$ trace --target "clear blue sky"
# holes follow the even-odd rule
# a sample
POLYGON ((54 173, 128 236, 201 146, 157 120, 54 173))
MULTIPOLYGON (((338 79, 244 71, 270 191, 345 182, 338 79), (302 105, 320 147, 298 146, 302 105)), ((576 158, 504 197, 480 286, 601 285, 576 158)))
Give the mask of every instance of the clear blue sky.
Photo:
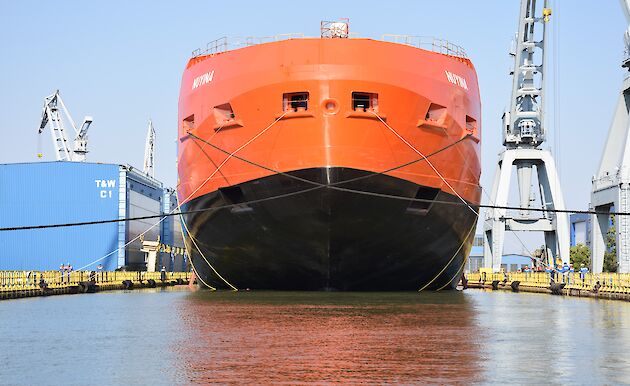
MULTIPOLYGON (((319 21, 350 17, 351 30, 365 37, 378 37, 386 33, 442 37, 465 47, 478 72, 483 106, 483 166, 482 185, 489 191, 501 145, 501 115, 509 100, 512 79, 507 75, 513 63, 507 53, 515 32, 519 6, 519 0, 317 1, 310 2, 264 1, 66 1, 0 0, 0 107, 0 129, 3 145, 0 163, 36 161, 38 125, 44 97, 59 89, 74 119, 80 122, 84 115, 92 115, 88 160, 95 162, 128 163, 138 167, 142 165, 147 119, 152 117, 157 133, 156 176, 170 186, 176 183, 176 153, 177 103, 181 74, 192 50, 222 36, 264 36, 290 32, 302 32, 310 36, 319 36, 319 21)), ((557 41, 557 48, 548 50, 549 59, 547 112, 548 147, 556 154, 568 208, 586 209, 590 195, 590 181, 597 168, 623 75, 619 65, 622 58, 625 21, 618 1, 556 0, 552 2, 556 36, 550 35, 550 41, 557 41), (558 104, 553 103, 553 58, 557 59, 558 104)), ((43 139, 45 159, 54 160, 50 135, 47 131, 43 139)), ((521 248, 507 245, 515 252, 521 248)))

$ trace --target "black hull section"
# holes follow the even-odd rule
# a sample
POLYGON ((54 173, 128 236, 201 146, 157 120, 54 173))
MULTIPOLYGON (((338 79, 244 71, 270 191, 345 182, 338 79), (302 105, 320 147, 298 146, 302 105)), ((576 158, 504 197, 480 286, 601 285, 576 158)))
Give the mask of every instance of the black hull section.
MULTIPOLYGON (((185 215, 186 224, 196 243, 212 266, 225 279, 239 289, 310 290, 406 290, 454 288, 459 280, 462 268, 471 248, 477 217, 467 206, 438 203, 422 203, 348 192, 324 187, 271 200, 185 215)), ((341 188, 407 197, 413 197, 458 203, 458 198, 439 190, 423 187, 402 179, 349 168, 319 168, 290 172, 294 176, 324 184, 333 184, 341 188)), ((281 175, 272 176, 222 189, 191 201, 183 206, 184 212, 252 201, 313 188, 312 184, 281 175)), ((188 238, 187 242, 195 269, 206 283, 217 288, 230 288, 210 267, 188 238)))

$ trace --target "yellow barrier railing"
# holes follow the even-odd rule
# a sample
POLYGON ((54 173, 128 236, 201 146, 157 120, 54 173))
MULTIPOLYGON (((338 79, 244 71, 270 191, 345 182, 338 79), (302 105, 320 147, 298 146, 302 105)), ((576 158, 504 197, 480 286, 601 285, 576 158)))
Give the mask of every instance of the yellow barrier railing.
MULTIPOLYGON (((27 290, 40 289, 44 285, 49 288, 60 288, 79 285, 79 283, 91 281, 98 285, 101 284, 121 284, 124 280, 129 280, 136 283, 152 279, 159 283, 162 278, 162 272, 133 272, 111 271, 96 272, 92 271, 75 271, 71 272, 49 271, 0 271, 0 292, 5 291, 27 290)), ((190 272, 166 272, 165 281, 171 281, 179 279, 188 281, 190 277, 190 272)))
POLYGON ((606 273, 596 274, 588 273, 582 274, 574 272, 561 273, 559 272, 504 272, 498 273, 482 272, 466 273, 466 277, 469 283, 473 283, 490 284, 494 281, 504 282, 508 285, 515 281, 519 281, 521 286, 549 288, 553 279, 553 283, 565 283, 564 289, 576 289, 592 291, 630 294, 630 274, 606 273))

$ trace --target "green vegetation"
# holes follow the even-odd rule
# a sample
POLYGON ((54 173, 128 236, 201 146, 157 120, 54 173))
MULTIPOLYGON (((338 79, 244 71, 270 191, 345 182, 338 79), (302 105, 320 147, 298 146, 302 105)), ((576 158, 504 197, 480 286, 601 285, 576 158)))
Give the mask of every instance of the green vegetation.
POLYGON ((591 267, 591 253, 590 249, 586 246, 582 244, 578 244, 571 247, 570 250, 570 262, 577 271, 579 268, 583 263, 587 267, 591 267))
MULTIPOLYGON (((604 255, 603 268, 603 272, 617 272, 618 267, 618 263, 616 253, 616 232, 615 225, 609 226, 606 236, 606 251, 604 255)), ((611 220, 614 225, 614 216, 611 216, 611 220)))

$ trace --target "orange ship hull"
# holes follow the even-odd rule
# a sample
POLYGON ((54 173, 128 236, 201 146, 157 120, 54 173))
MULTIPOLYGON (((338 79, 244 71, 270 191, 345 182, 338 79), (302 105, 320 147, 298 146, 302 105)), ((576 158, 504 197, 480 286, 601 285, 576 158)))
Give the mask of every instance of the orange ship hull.
POLYGON ((403 45, 366 39, 300 39, 264 44, 191 59, 183 76, 179 104, 178 191, 183 210, 195 212, 183 216, 189 249, 195 269, 208 285, 220 287, 283 289, 407 289, 452 287, 457 282, 471 244, 477 217, 474 207, 480 201, 480 104, 475 71, 469 60, 403 45))

